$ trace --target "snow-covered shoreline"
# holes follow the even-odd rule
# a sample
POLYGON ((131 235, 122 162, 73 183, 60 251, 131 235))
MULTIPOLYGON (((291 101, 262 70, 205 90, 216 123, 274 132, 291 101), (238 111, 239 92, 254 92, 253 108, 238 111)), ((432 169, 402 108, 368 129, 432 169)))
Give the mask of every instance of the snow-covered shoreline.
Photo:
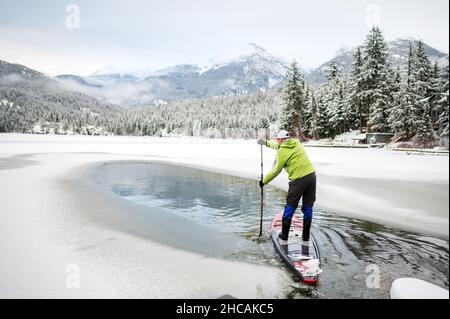
MULTIPOLYGON (((110 194, 95 192, 85 187, 79 177, 79 169, 93 163, 121 160, 161 161, 197 167, 257 180, 259 173, 259 146, 251 140, 164 139, 141 137, 39 136, 34 135, 0 134, 0 200, 2 208, 0 230, 0 297, 216 297, 237 290, 237 297, 273 297, 284 274, 277 269, 237 262, 227 262, 185 251, 173 249, 168 252, 164 245, 109 227, 108 223, 121 223, 121 218, 111 219, 111 212, 135 210, 139 208, 110 194), (77 264, 82 271, 81 289, 65 288, 66 268, 68 264, 77 264), (176 270, 179 257, 192 265, 191 269, 176 270), (205 277, 205 269, 215 270, 205 277), (152 280, 154 285, 144 284, 152 280), (210 285, 218 280, 218 285, 210 285)), ((448 239, 448 156, 409 155, 381 150, 344 150, 308 148, 307 152, 318 169, 319 186, 317 207, 321 209, 419 232, 448 239)), ((275 154, 271 149, 264 149, 265 172, 269 170, 275 154)), ((286 189, 288 176, 282 175, 274 182, 275 186, 286 189)))
MULTIPOLYGON (((2 158, 0 169, 1 211, 0 222, 0 298, 215 298, 227 294, 242 298, 275 298, 290 278, 279 268, 226 260, 172 247, 153 240, 148 232, 163 232, 173 227, 169 216, 152 225, 145 217, 145 209, 108 192, 92 187, 82 179, 82 173, 93 163, 121 160, 143 160, 139 155, 73 154, 43 154, 32 156, 15 156, 11 162, 2 158), (74 270, 78 271, 80 288, 70 288, 66 284, 74 270)), ((203 233, 187 227, 185 236, 203 233)), ((199 239, 186 237, 190 241, 199 243, 199 239)), ((159 160, 150 156, 147 160, 159 160)))
MULTIPOLYGON (((317 208, 341 214, 348 217, 354 217, 446 238, 449 237, 448 223, 449 215, 449 156, 417 155, 378 149, 336 149, 307 147, 307 153, 316 167, 319 179, 317 208)), ((0 134, 0 161, 5 157, 26 154, 32 161, 33 155, 47 153, 61 154, 74 153, 89 153, 128 156, 132 159, 148 160, 155 159, 172 163, 192 166, 208 170, 258 180, 260 172, 260 157, 259 146, 252 140, 228 140, 189 138, 119 137, 67 136, 0 134)), ((272 149, 264 148, 265 174, 270 170, 276 153, 272 149)), ((271 184, 287 192, 288 176, 284 172, 271 184)), ((23 158, 18 157, 9 161, 9 165, 17 165, 23 158)))

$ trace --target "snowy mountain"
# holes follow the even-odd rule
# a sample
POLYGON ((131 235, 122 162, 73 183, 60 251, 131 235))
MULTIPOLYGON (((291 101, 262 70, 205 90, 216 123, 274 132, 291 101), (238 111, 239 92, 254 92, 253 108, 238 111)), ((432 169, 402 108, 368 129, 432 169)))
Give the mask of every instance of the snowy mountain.
POLYGON ((95 98, 69 88, 58 81, 41 73, 18 64, 13 64, 0 60, 0 100, 7 101, 21 108, 28 109, 30 114, 58 113, 77 112, 89 110, 89 112, 98 113, 108 112, 114 110, 118 110, 118 107, 112 105, 101 101, 95 98))
POLYGON ((112 65, 108 66, 95 71, 91 75, 91 77, 98 78, 107 78, 116 79, 120 81, 131 80, 136 80, 147 77, 149 75, 154 71, 146 68, 126 66, 112 65))
MULTIPOLYGON (((346 74, 350 74, 354 60, 354 55, 357 48, 343 48, 336 53, 335 57, 328 61, 309 73, 305 75, 306 81, 313 84, 321 84, 327 81, 327 73, 330 66, 334 63, 346 74)), ((398 67, 404 69, 406 65, 408 58, 410 43, 416 48, 418 40, 404 39, 398 39, 393 41, 388 42, 389 50, 389 57, 391 65, 394 69, 398 67)), ((425 50, 432 63, 437 62, 441 66, 448 65, 448 54, 439 51, 425 44, 424 43, 425 50)))
POLYGON ((177 65, 165 68, 149 74, 144 78, 152 77, 165 76, 184 77, 188 77, 193 75, 197 75, 203 72, 202 68, 198 65, 194 64, 180 64, 182 65, 177 65))
POLYGON ((32 80, 45 78, 47 77, 43 74, 37 71, 28 68, 22 65, 17 64, 13 64, 0 60, 0 78, 4 79, 6 77, 20 77, 24 79, 25 80, 32 80))
MULTIPOLYGON (((144 68, 140 69, 115 66, 109 66, 99 70, 88 76, 80 76, 67 74, 57 76, 56 80, 64 90, 76 91, 98 98, 103 101, 128 107, 159 105, 174 101, 189 99, 199 99, 217 96, 240 95, 252 92, 262 92, 275 90, 281 86, 289 66, 288 62, 271 54, 264 49, 257 45, 251 43, 242 48, 228 53, 214 60, 207 65, 195 64, 181 64, 154 71, 144 68)), ((312 71, 305 74, 306 81, 315 84, 320 84, 326 81, 326 75, 329 67, 334 61, 346 74, 351 71, 353 60, 354 48, 346 48, 339 51, 334 58, 312 71)), ((408 56, 410 40, 400 39, 389 42, 391 64, 395 67, 404 67, 408 56)), ((51 79, 42 74, 22 66, 13 65, 3 62, 0 66, 3 75, 8 72, 20 75, 28 80, 42 78, 51 79)), ((426 51, 432 61, 436 61, 441 65, 448 63, 448 54, 443 53, 425 44, 426 51)))
POLYGON ((61 81, 82 92, 96 96, 106 100, 126 106, 138 106, 149 105, 178 100, 228 95, 238 95, 252 92, 272 90, 280 86, 288 68, 288 62, 272 55, 262 48, 254 44, 248 44, 245 48, 231 53, 212 62, 208 65, 186 64, 177 65, 152 72, 140 71, 129 72, 125 69, 120 67, 110 67, 94 72, 90 77, 80 77, 72 75, 63 75, 56 77, 61 81))

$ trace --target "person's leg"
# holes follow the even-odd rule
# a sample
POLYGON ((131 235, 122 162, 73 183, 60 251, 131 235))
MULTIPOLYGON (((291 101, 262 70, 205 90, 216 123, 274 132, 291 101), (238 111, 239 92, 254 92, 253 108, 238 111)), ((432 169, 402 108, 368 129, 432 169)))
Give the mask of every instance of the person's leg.
POLYGON ((291 223, 292 218, 298 206, 302 193, 302 183, 298 180, 289 183, 289 188, 282 220, 282 231, 279 236, 283 240, 287 240, 291 223))
POLYGON ((316 177, 315 173, 307 176, 305 180, 305 184, 307 185, 306 189, 303 195, 303 201, 301 209, 303 213, 303 230, 302 237, 303 241, 309 241, 310 235, 310 230, 312 222, 313 216, 313 210, 314 204, 316 200, 316 177))

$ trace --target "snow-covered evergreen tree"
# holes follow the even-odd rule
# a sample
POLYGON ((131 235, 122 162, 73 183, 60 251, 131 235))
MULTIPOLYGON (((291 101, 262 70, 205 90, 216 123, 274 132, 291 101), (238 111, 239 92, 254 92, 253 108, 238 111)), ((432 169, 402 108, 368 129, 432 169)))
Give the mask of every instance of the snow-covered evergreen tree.
POLYGON ((432 68, 421 41, 419 41, 415 54, 413 56, 413 60, 411 64, 412 71, 411 72, 411 81, 410 79, 411 90, 413 94, 413 101, 416 133, 418 138, 419 146, 424 147, 432 146, 431 145, 434 135, 431 118, 431 108, 430 101, 432 94, 432 68))
POLYGON ((364 82, 362 77, 363 65, 363 59, 361 49, 362 48, 358 47, 354 56, 355 60, 353 64, 349 86, 348 105, 348 112, 350 116, 349 121, 352 128, 356 128, 361 129, 365 124, 365 120, 368 116, 367 110, 364 108, 363 99, 362 101, 363 84, 364 82))
POLYGON ((265 139, 269 139, 270 138, 269 133, 270 122, 269 121, 266 117, 264 117, 260 119, 259 124, 259 129, 262 129, 264 132, 264 137, 265 139))
POLYGON ((327 77, 328 81, 331 81, 337 77, 342 75, 342 73, 338 66, 336 62, 332 62, 334 63, 331 63, 330 68, 329 66, 327 77))
POLYGON ((397 96, 399 103, 398 107, 402 108, 401 112, 404 113, 402 120, 404 125, 403 130, 405 131, 408 138, 413 136, 415 134, 416 126, 415 105, 414 107, 415 96, 412 90, 413 76, 413 69, 414 57, 415 53, 413 49, 412 43, 410 43, 408 57, 406 77, 406 81, 401 88, 400 92, 400 96, 397 96))
POLYGON ((304 88, 304 109, 305 107, 304 116, 304 123, 303 130, 302 132, 305 137, 311 137, 310 133, 312 124, 312 116, 310 104, 310 99, 312 92, 313 89, 310 87, 305 83, 304 88))
POLYGON ((404 82, 402 81, 400 72, 401 71, 397 70, 394 75, 394 79, 392 83, 393 87, 393 105, 390 110, 388 120, 391 130, 396 133, 405 132, 407 137, 411 137, 411 130, 413 126, 414 113, 408 80, 404 82))
POLYGON ((286 84, 283 91, 283 95, 284 107, 281 116, 280 123, 280 127, 288 131, 293 135, 304 141, 306 138, 303 132, 305 131, 305 113, 307 110, 305 103, 305 85, 303 77, 299 69, 296 61, 293 61, 287 76, 286 84))
POLYGON ((364 60, 362 73, 363 85, 363 90, 361 94, 362 100, 368 114, 367 124, 369 131, 386 132, 389 128, 387 119, 392 98, 390 94, 389 80, 390 68, 388 61, 388 48, 381 31, 378 27, 374 27, 366 38, 364 49, 364 60))
POLYGON ((347 84, 346 80, 336 65, 331 65, 328 76, 329 81, 324 88, 324 98, 327 104, 327 116, 329 123, 330 132, 333 137, 344 132, 348 129, 348 114, 347 99, 348 101, 347 92, 347 84))
POLYGON ((318 120, 318 106, 316 100, 315 92, 311 90, 310 94, 309 107, 309 115, 310 113, 309 122, 309 134, 314 140, 318 140, 319 139, 318 120))
POLYGON ((441 70, 439 67, 437 62, 435 62, 432 69, 431 74, 430 83, 431 87, 429 104, 430 102, 430 109, 432 117, 431 116, 433 127, 438 124, 439 120, 436 115, 440 113, 440 107, 439 102, 441 98, 441 70))
POLYGON ((438 103, 440 111, 439 124, 439 134, 442 138, 446 138, 448 144, 449 132, 449 66, 447 65, 442 71, 441 75, 440 88, 440 99, 438 103))
POLYGON ((315 99, 317 107, 317 111, 316 116, 317 119, 316 124, 317 133, 319 138, 327 137, 331 136, 331 130, 328 111, 327 96, 325 87, 320 87, 315 92, 315 99))

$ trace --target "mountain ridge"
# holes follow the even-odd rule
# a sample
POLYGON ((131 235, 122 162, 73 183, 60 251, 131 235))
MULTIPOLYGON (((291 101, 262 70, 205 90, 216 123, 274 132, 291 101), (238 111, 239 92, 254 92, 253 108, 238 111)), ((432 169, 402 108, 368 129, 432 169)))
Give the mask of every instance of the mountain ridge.
MULTIPOLYGON (((309 73, 305 74, 305 80, 311 84, 322 84, 326 82, 328 69, 335 62, 345 75, 351 72, 352 65, 354 61, 354 57, 357 47, 346 47, 338 50, 333 58, 327 61, 309 73)), ((419 41, 415 39, 401 38, 386 42, 388 46, 389 60, 391 66, 395 69, 398 67, 402 68, 406 67, 409 51, 409 47, 411 43, 415 47, 419 41)), ((432 63, 437 62, 440 67, 448 64, 448 54, 440 51, 424 43, 425 52, 426 52, 432 63)))
POLYGON ((117 104, 123 104, 131 107, 152 105, 184 99, 200 99, 214 96, 239 95, 259 91, 265 91, 275 89, 282 84, 289 65, 284 59, 274 56, 258 45, 251 43, 242 50, 211 61, 210 65, 188 64, 180 64, 154 71, 144 76, 137 74, 132 74, 120 67, 112 67, 108 69, 125 71, 121 73, 106 74, 103 69, 94 72, 92 76, 86 77, 81 77, 73 75, 62 75, 55 77, 70 86, 85 93, 93 95, 117 104), (123 97, 118 97, 116 92, 123 88, 123 97))
MULTIPOLYGON (((53 78, 39 72, 18 64, 11 64, 0 60, 0 76, 15 73, 27 79, 27 81, 47 79, 44 82, 50 79, 57 81, 63 90, 80 92, 86 95, 97 98, 105 103, 115 104, 127 107, 139 107, 164 104, 185 99, 199 99, 216 96, 239 95, 255 92, 261 92, 277 90, 283 85, 289 66, 287 61, 271 54, 263 48, 253 43, 249 43, 242 49, 232 52, 215 60, 211 60, 209 64, 179 64, 146 73, 144 69, 135 74, 124 68, 112 66, 95 71, 91 76, 81 76, 69 74, 59 75, 53 78), (124 72, 118 73, 113 73, 120 70, 124 72)), ((315 85, 319 85, 325 82, 329 66, 334 62, 342 69, 343 73, 348 74, 351 70, 355 48, 343 48, 330 60, 310 72, 304 72, 306 82, 315 85)), ((388 42, 391 64, 395 67, 405 67, 411 39, 397 39, 388 42)), ((432 62, 436 61, 441 65, 448 64, 448 55, 425 44, 425 49, 432 62)))

